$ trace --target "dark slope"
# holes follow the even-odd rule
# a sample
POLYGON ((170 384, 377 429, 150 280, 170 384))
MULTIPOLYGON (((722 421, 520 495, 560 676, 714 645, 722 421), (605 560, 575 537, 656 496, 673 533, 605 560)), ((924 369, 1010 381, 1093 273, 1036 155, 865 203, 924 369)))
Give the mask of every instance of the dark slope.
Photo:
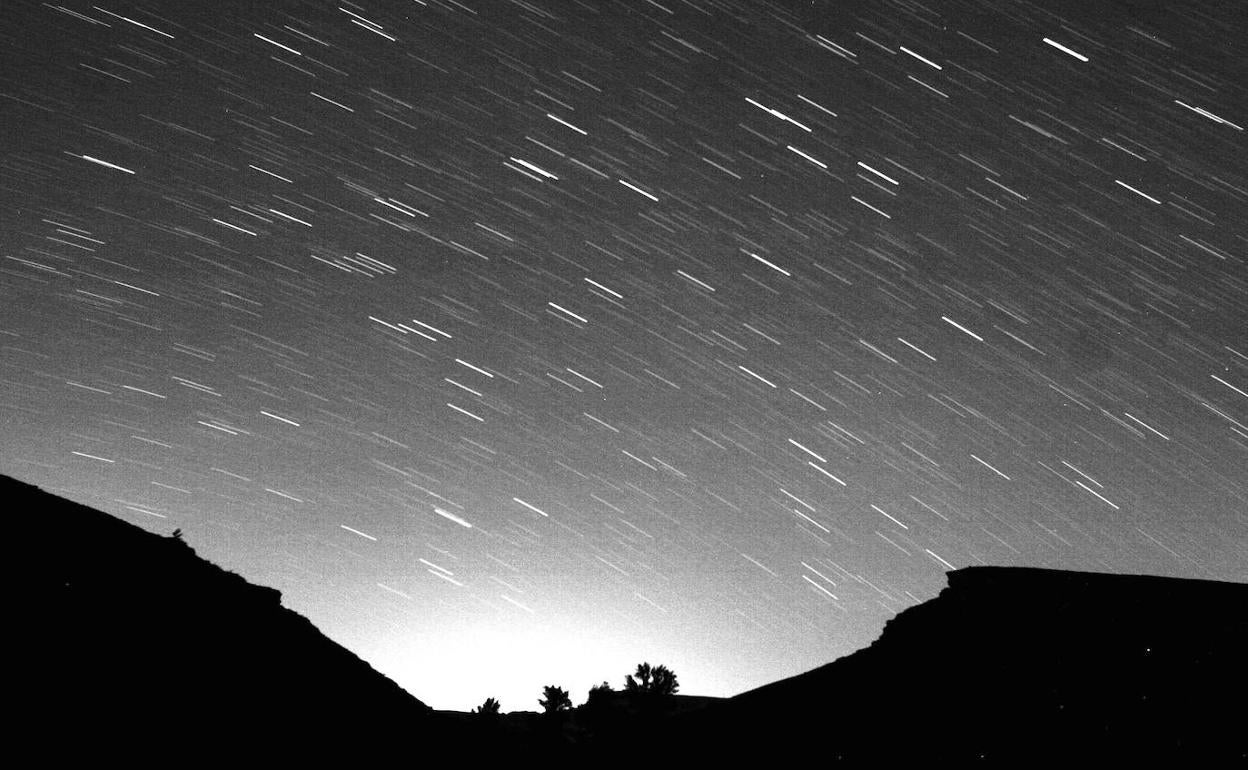
POLYGON ((453 756, 469 764, 492 759, 578 758, 607 766, 640 761, 653 766, 752 761, 772 766, 782 761, 988 759, 1018 764, 1085 759, 1168 762, 1248 758, 1248 585, 1014 568, 969 568, 949 573, 949 586, 936 598, 898 614, 872 646, 818 669, 723 701, 701 699, 639 706, 624 700, 596 715, 580 711, 551 720, 521 713, 493 723, 466 715, 434 713, 281 604, 279 594, 208 563, 178 539, 154 535, 104 514, 0 476, 17 616, 9 626, 19 649, 10 659, 17 687, 10 689, 18 746, 50 760, 129 757, 181 764, 209 758, 215 764, 263 757, 304 761, 339 759, 370 767, 384 760, 432 764, 453 756))
POLYGON ((1087 759, 1143 761, 1248 758, 1248 585, 1201 581, 1014 568, 974 567, 948 573, 949 585, 934 599, 899 613, 872 646, 810 672, 736 696, 718 708, 674 721, 664 739, 683 755, 773 759, 804 756, 872 760, 991 759, 1019 763, 1087 759))
POLYGON ((281 606, 279 591, 257 586, 198 557, 189 545, 178 539, 154 535, 108 515, 7 478, 0 478, 0 498, 8 515, 10 557, 23 566, 15 578, 20 616, 9 626, 27 648, 17 663, 18 689, 12 702, 20 708, 17 737, 38 747, 40 757, 176 757, 281 755, 291 757, 408 753, 424 739, 430 719, 428 708, 347 650, 322 635, 306 618, 281 606))

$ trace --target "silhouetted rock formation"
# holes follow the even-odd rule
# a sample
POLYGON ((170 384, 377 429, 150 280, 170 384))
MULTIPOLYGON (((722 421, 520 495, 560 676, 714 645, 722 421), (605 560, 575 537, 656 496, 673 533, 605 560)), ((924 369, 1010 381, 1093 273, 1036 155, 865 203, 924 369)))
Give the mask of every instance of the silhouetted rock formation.
POLYGON ((32 647, 15 662, 18 685, 12 704, 21 709, 14 736, 35 748, 41 761, 57 765, 57 758, 162 758, 175 766, 211 755, 245 760, 264 754, 295 758, 405 754, 419 745, 430 720, 428 708, 349 651, 325 637, 306 618, 281 606, 279 591, 257 586, 198 557, 183 539, 155 535, 103 513, 45 493, 31 486, 0 476, 0 495, 10 522, 10 543, 27 567, 10 587, 19 592, 19 616, 9 629, 32 647))
POLYGON ((581 760, 605 765, 641 761, 652 766, 863 760, 994 760, 1012 765, 1079 760, 1178 764, 1248 758, 1248 665, 1248 585, 1016 568, 973 567, 948 573, 949 586, 934 599, 897 614, 874 645, 820 668, 725 700, 675 695, 645 698, 604 689, 592 707, 543 715, 521 711, 496 717, 432 711, 280 603, 280 595, 200 559, 182 538, 156 536, 105 514, 0 476, 0 496, 9 515, 8 541, 18 567, 10 585, 19 610, 8 626, 20 649, 9 657, 18 684, 9 703, 19 714, 9 726, 19 752, 31 749, 47 764, 69 759, 149 761, 175 766, 202 761, 252 763, 260 757, 308 761, 348 758, 357 766, 457 759, 462 767, 486 761, 581 760))
POLYGON ((1248 585, 1203 581, 1016 568, 974 567, 948 573, 949 585, 934 599, 897 614, 873 645, 818 669, 734 697, 721 706, 669 723, 663 739, 687 756, 794 758, 806 756, 860 760, 997 760, 1012 764, 1084 759, 1150 762, 1248 758, 1248 585))

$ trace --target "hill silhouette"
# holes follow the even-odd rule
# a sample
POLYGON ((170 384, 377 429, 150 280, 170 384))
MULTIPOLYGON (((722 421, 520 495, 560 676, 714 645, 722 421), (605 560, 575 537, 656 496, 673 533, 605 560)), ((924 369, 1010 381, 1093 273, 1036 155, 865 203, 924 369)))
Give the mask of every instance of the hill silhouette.
POLYGON ((1210 761, 1248 758, 1248 663, 1248 584, 985 566, 956 570, 938 597, 897 614, 870 647, 809 672, 726 699, 681 695, 653 697, 608 690, 595 704, 553 714, 518 712, 495 717, 431 710, 280 603, 280 594, 202 560, 182 538, 161 536, 2 476, 0 490, 10 515, 10 541, 21 566, 13 579, 19 615, 9 626, 20 651, 9 659, 17 684, 9 703, 19 706, 12 734, 46 761, 122 757, 137 761, 253 761, 262 756, 309 762, 343 756, 356 760, 582 759, 612 766, 641 761, 654 766, 752 761, 774 764, 812 757, 825 760, 991 760, 1026 764, 1061 760, 1210 761))
POLYGON ((18 724, 12 734, 36 746, 42 760, 116 757, 197 759, 206 755, 256 757, 257 752, 294 758, 410 750, 429 729, 429 708, 327 637, 302 616, 281 606, 280 592, 256 585, 197 556, 183 539, 152 534, 109 515, 51 495, 13 479, 0 477, 0 497, 21 536, 12 539, 25 566, 15 585, 23 611, 11 627, 29 647, 16 663, 18 724))
POLYGON ((872 645, 821 668, 732 697, 719 707, 668 724, 662 739, 690 753, 740 759, 765 757, 772 762, 809 755, 850 760, 985 760, 1013 764, 1081 760, 1169 762, 1218 761, 1248 758, 1248 584, 1018 568, 974 567, 948 572, 948 585, 936 598, 898 613, 872 645))

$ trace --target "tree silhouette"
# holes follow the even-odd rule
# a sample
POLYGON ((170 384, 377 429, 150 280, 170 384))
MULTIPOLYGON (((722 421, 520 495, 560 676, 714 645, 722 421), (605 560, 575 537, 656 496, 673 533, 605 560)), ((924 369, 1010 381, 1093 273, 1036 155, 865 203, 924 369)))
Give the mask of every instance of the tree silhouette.
POLYGON ((554 685, 545 686, 543 693, 544 697, 538 701, 546 714, 553 714, 571 709, 572 705, 569 694, 561 688, 554 685))
POLYGON ((498 717, 500 713, 500 703, 495 698, 491 697, 485 700, 482 705, 476 708, 472 713, 480 715, 487 718, 498 717))
POLYGON ((634 679, 634 675, 626 675, 625 690, 630 693, 636 693, 648 691, 652 680, 652 669, 649 663, 642 662, 638 665, 635 673, 636 679, 634 679))
POLYGON ((614 691, 608 682, 604 681, 600 685, 596 685, 590 688, 586 701, 578 708, 579 720, 591 733, 598 733, 602 731, 609 725, 612 715, 615 711, 615 705, 612 698, 614 691))
POLYGON ((679 689, 679 685, 675 673, 662 664, 652 671, 653 678, 652 683, 654 693, 663 696, 668 696, 675 695, 679 689))
POLYGON ((676 674, 664 665, 652 667, 647 662, 639 664, 634 675, 626 676, 625 688, 626 692, 641 695, 671 696, 675 694, 679 687, 676 674))
POLYGON ((590 688, 585 705, 588 706, 594 706, 606 701, 614 691, 607 681, 603 681, 600 685, 596 685, 590 688))

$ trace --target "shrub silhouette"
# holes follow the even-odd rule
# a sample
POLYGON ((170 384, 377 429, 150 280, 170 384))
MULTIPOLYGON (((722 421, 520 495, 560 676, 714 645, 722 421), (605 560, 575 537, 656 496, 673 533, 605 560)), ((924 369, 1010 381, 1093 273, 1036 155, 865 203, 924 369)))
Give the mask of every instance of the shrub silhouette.
POLYGON ((479 715, 485 718, 494 718, 499 716, 500 712, 500 703, 494 698, 490 697, 485 700, 482 705, 474 709, 472 713, 479 715))
POLYGON ((638 664, 635 674, 626 676, 625 691, 631 694, 642 695, 669 696, 673 695, 677 692, 679 687, 676 675, 663 664, 652 668, 649 663, 638 664))
POLYGON ((591 733, 597 733, 603 730, 610 721, 614 708, 612 701, 612 696, 615 692, 608 683, 604 681, 600 685, 596 685, 590 688, 586 701, 577 709, 580 721, 591 733))
POLYGON ((546 714, 553 714, 571 709, 572 705, 569 694, 561 688, 554 685, 545 686, 543 693, 544 697, 538 701, 546 714))
POLYGON ((604 681, 600 685, 596 685, 590 688, 585 705, 591 707, 600 705, 607 700, 614 691, 611 687, 608 682, 604 681))

